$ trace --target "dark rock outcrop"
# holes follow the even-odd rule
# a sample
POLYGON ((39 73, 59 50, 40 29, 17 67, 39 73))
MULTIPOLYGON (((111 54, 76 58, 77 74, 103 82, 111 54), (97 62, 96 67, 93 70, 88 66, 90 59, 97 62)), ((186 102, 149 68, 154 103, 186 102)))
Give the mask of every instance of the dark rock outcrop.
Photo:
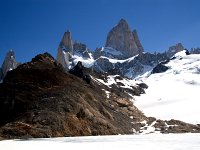
POLYGON ((0 68, 0 82, 2 80, 3 76, 2 68, 0 68))
POLYGON ((163 120, 157 119, 153 117, 149 117, 148 120, 147 124, 143 127, 140 128, 143 129, 148 128, 148 126, 152 126, 155 127, 155 131, 158 131, 165 134, 168 133, 199 133, 200 131, 200 127, 199 125, 195 125, 188 123, 183 122, 178 120, 173 119, 169 120, 163 120))
POLYGON ((157 73, 161 73, 167 71, 169 68, 161 63, 160 63, 155 67, 154 67, 151 73, 153 74, 157 73))
POLYGON ((90 75, 86 74, 85 74, 83 70, 84 70, 84 67, 80 61, 76 64, 76 66, 70 70, 69 69, 69 73, 74 75, 80 78, 81 78, 89 84, 91 82, 91 78, 90 75))

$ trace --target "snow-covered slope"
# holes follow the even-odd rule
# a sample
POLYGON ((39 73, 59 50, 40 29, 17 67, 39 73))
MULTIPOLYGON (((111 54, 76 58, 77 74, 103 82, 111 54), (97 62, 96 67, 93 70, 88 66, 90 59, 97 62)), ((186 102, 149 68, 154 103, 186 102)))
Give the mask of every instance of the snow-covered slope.
POLYGON ((160 119, 176 119, 195 124, 200 123, 200 119, 199 117, 200 111, 199 107, 200 103, 199 99, 200 95, 200 55, 196 54, 190 55, 186 55, 184 50, 176 54, 175 57, 168 63, 164 65, 170 67, 166 72, 162 73, 152 74, 149 76, 150 72, 148 72, 143 76, 137 77, 142 80, 150 87, 146 90, 146 94, 136 98, 135 105, 141 110, 148 116, 153 116, 160 119))

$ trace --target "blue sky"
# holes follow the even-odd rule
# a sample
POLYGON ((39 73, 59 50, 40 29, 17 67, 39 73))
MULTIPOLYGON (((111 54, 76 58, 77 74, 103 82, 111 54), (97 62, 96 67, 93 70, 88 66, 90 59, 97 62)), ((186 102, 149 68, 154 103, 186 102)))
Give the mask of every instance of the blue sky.
POLYGON ((199 10, 200 0, 0 0, 0 65, 1 65, 7 51, 11 48, 16 52, 17 61, 23 62, 28 61, 38 53, 42 53, 46 51, 50 53, 55 57, 56 55, 58 45, 64 33, 68 28, 72 33, 73 40, 77 40, 86 44, 91 49, 98 47, 104 46, 107 34, 111 28, 115 26, 121 18, 125 18, 132 29, 137 29, 141 42, 145 50, 146 51, 150 52, 167 50, 169 46, 179 42, 182 42, 185 47, 189 49, 193 47, 200 47, 200 8, 199 10))

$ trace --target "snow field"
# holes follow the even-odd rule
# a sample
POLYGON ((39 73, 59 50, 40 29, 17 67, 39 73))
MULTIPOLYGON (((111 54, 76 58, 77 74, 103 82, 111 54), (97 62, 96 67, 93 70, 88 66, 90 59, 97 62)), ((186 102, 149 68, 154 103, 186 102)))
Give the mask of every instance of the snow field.
POLYGON ((167 64, 166 64, 170 69, 163 73, 153 74, 148 77, 147 76, 139 77, 150 87, 146 91, 146 93, 139 97, 136 97, 134 104, 148 116, 152 116, 158 119, 167 119, 165 120, 175 119, 190 123, 196 124, 200 123, 200 117, 199 119, 200 109, 199 110, 200 102, 200 98, 199 100, 200 94, 200 55, 185 55, 181 52, 176 55, 176 59, 172 60, 167 64))
POLYGON ((127 149, 133 149, 142 150, 146 149, 151 150, 161 150, 159 149, 166 150, 189 150, 187 149, 194 150, 199 150, 200 148, 200 134, 150 134, 146 135, 129 135, 105 136, 101 136, 79 137, 68 137, 60 138, 40 139, 20 140, 16 140, 0 141, 0 148, 4 150, 19 150, 17 149, 24 150, 32 150, 44 148, 50 150, 60 149, 59 150, 65 149, 69 149, 96 150, 102 150, 107 149, 111 150, 112 149, 116 150, 127 149))

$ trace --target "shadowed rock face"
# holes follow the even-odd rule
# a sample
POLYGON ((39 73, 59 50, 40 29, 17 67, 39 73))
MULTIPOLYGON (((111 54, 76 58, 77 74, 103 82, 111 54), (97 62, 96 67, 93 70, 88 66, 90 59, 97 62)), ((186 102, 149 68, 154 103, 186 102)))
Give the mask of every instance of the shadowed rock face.
POLYGON ((3 77, 2 68, 0 68, 0 83, 3 77))
POLYGON ((66 32, 65 32, 61 41, 59 47, 60 48, 65 51, 68 52, 70 52, 72 55, 73 51, 73 45, 71 33, 72 32, 68 31, 66 32))
POLYGON ((2 78, 6 76, 7 72, 16 68, 17 68, 18 63, 16 62, 15 55, 13 50, 9 50, 7 53, 2 66, 2 71, 1 69, 2 72, 0 74, 2 73, 1 78, 2 76, 2 78))
POLYGON ((78 77, 83 79, 84 80, 89 84, 91 82, 91 78, 89 74, 84 73, 84 67, 80 61, 79 61, 75 67, 73 69, 69 70, 69 73, 74 75, 78 77))
POLYGON ((110 31, 107 37, 107 40, 105 46, 107 47, 111 47, 117 50, 122 52, 123 53, 125 58, 128 58, 136 55, 143 52, 143 48, 139 40, 136 30, 135 30, 132 32, 127 23, 124 19, 121 19, 119 23, 110 31))
POLYGON ((0 137, 7 138, 17 138, 40 137, 74 136, 87 135, 98 135, 121 134, 128 134, 133 133, 133 122, 141 121, 146 117, 127 99, 122 99, 113 93, 113 98, 107 99, 104 93, 101 92, 102 87, 96 83, 88 84, 83 80, 73 75, 64 72, 64 68, 47 53, 39 55, 32 59, 32 61, 21 65, 16 69, 8 72, 2 84, 0 84, 0 137), (131 120, 130 115, 135 117, 131 120))
POLYGON ((68 31, 66 32, 65 32, 61 41, 58 48, 57 55, 57 61, 63 66, 65 70, 68 70, 69 64, 70 66, 69 60, 70 62, 71 57, 73 54, 73 44, 72 40, 71 33, 72 32, 68 31))
POLYGON ((157 73, 161 73, 167 71, 169 68, 161 63, 160 63, 155 67, 154 67, 151 73, 153 74, 157 73))

